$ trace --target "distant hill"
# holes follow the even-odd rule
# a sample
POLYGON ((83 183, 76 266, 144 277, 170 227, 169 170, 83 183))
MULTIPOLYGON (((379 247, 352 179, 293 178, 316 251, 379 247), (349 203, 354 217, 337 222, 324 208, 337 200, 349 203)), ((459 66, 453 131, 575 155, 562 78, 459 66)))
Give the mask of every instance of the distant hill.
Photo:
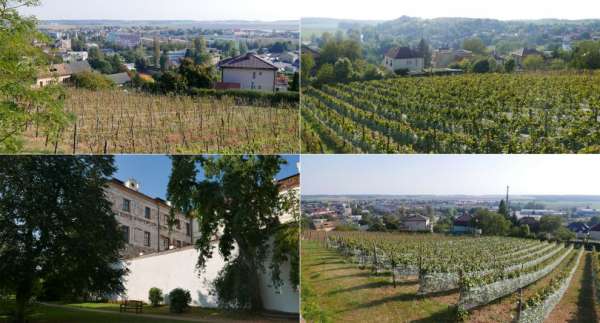
POLYGON ((299 30, 300 22, 296 20, 276 21, 253 21, 237 20, 215 21, 172 20, 82 20, 45 20, 40 22, 40 27, 45 28, 50 28, 53 26, 115 26, 120 27, 143 26, 168 27, 177 28, 184 27, 188 28, 223 29, 233 28, 248 29, 269 29, 288 30, 292 31, 299 30))

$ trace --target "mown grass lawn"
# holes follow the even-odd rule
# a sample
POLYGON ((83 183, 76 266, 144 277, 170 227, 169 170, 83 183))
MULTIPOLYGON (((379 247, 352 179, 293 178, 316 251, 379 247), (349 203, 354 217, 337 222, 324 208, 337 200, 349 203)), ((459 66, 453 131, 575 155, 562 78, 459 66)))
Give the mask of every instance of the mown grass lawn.
POLYGON ((455 320, 453 304, 457 303, 458 293, 452 293, 427 297, 420 297, 416 295, 418 284, 415 280, 400 281, 395 288, 388 275, 374 275, 368 269, 362 270, 334 251, 326 249, 316 242, 312 241, 302 241, 301 250, 302 261, 301 266, 302 310, 303 318, 310 322, 411 322, 430 323, 451 322, 455 320))

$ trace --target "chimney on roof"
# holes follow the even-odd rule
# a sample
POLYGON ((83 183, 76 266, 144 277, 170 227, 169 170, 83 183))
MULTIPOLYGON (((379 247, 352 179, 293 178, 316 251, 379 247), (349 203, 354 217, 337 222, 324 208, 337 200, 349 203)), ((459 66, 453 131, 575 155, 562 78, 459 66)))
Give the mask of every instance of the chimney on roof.
POLYGON ((129 178, 125 183, 125 185, 126 187, 136 191, 139 191, 140 189, 140 185, 138 181, 132 178, 129 178))

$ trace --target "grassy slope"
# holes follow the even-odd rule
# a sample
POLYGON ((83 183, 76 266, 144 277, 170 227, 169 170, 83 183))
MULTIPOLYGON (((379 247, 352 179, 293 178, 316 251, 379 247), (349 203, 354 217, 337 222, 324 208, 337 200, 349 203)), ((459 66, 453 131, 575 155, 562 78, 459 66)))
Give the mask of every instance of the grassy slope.
POLYGON ((370 270, 362 270, 351 264, 344 262, 344 258, 333 251, 324 249, 315 242, 311 241, 302 241, 302 265, 303 315, 307 321, 357 322, 375 321, 380 322, 446 322, 452 320, 452 304, 456 304, 458 297, 458 293, 452 293, 425 298, 416 296, 418 285, 415 280, 401 282, 394 289, 389 277, 371 275, 370 270), (309 295, 305 293, 308 289, 309 295))

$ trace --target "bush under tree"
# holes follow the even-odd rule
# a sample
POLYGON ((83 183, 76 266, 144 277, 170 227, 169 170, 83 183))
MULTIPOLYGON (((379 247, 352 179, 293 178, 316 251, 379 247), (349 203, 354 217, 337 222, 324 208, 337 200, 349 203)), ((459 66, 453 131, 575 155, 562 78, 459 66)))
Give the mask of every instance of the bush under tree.
POLYGON ((190 291, 179 288, 176 288, 169 293, 169 300, 170 312, 175 313, 182 313, 188 310, 190 306, 189 305, 191 302, 191 296, 190 291))
POLYGON ((160 304, 164 299, 163 294, 161 289, 154 287, 149 290, 149 299, 153 307, 158 307, 160 304))

